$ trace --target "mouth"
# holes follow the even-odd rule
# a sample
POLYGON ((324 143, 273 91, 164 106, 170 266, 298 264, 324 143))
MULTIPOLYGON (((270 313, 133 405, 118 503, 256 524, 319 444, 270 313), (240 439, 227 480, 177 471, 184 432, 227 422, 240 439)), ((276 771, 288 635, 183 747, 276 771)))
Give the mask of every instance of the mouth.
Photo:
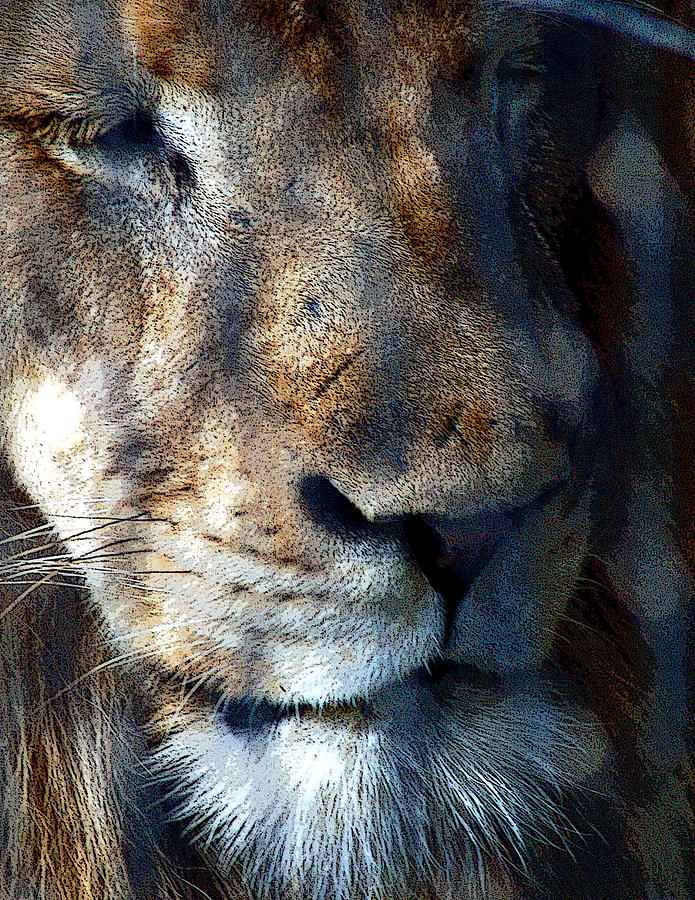
POLYGON ((406 539, 416 561, 429 583, 443 600, 445 611, 445 648, 449 642, 455 618, 474 582, 488 564, 499 545, 514 527, 508 516, 501 512, 476 515, 464 521, 453 519, 413 517, 405 525, 406 539))
POLYGON ((437 706, 444 703, 453 686, 459 691, 464 688, 471 690, 493 690, 501 685, 497 674, 485 672, 472 665, 439 658, 413 671, 404 679, 383 685, 370 696, 328 702, 319 704, 301 701, 289 705, 275 702, 266 698, 241 697, 219 701, 217 705, 226 729, 239 737, 251 738, 280 726, 283 722, 318 723, 337 728, 365 729, 383 720, 385 708, 393 712, 393 697, 407 696, 411 688, 416 687, 419 693, 424 693, 437 706))
MULTIPOLYGON (((206 705, 213 707, 225 730, 243 739, 269 733, 289 722, 322 724, 327 727, 365 729, 402 714, 408 717, 407 698, 412 695, 426 698, 433 710, 444 708, 454 693, 458 700, 477 693, 498 690, 514 678, 515 666, 498 668, 494 654, 488 658, 461 650, 458 640, 461 624, 480 619, 480 595, 488 592, 488 571, 500 555, 504 556, 510 542, 518 540, 519 531, 529 525, 528 518, 547 506, 558 492, 556 487, 526 509, 513 511, 490 511, 463 519, 428 516, 411 517, 401 523, 403 545, 437 596, 444 614, 441 638, 434 641, 429 658, 420 658, 413 668, 355 693, 328 697, 307 696, 295 691, 286 695, 262 692, 233 697, 214 690, 208 695, 206 705)), ((492 607, 475 626, 491 635, 509 626, 502 611, 499 624, 494 621, 496 610, 492 607)), ((526 602, 533 603, 533 590, 526 602)))
POLYGON ((250 737, 266 730, 278 727, 283 721, 291 719, 298 721, 318 720, 337 725, 366 725, 372 715, 371 703, 365 699, 358 699, 350 701, 341 701, 319 705, 303 702, 299 702, 290 706, 284 705, 265 699, 241 698, 226 701, 221 708, 222 718, 227 729, 236 735, 250 737))

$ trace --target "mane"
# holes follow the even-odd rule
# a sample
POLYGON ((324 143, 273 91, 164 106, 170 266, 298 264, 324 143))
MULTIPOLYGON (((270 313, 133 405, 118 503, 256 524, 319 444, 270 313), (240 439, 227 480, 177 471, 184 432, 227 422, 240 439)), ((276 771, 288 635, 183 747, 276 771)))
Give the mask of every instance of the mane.
POLYGON ((615 2, 611 0, 485 0, 492 5, 507 6, 561 21, 575 21, 606 30, 622 39, 652 50, 663 52, 695 62, 695 31, 666 14, 657 6, 640 2, 615 2))

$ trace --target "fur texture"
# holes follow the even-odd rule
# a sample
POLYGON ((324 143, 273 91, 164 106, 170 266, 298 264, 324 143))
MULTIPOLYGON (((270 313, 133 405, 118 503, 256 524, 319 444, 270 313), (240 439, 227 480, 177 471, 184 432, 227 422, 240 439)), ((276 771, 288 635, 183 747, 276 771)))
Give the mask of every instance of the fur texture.
POLYGON ((538 900, 689 900, 695 892, 692 766, 693 393, 691 64, 591 28, 503 6, 457 2, 106 0, 102 3, 4 0, 0 13, 0 893, 11 900, 538 900))

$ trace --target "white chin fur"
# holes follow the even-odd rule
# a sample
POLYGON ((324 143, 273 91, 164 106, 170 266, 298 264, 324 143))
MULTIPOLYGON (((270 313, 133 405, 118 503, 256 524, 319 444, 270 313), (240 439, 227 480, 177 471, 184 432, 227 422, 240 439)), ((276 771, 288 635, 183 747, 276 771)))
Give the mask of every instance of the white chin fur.
POLYGON ((530 691, 497 699, 462 687, 440 704, 423 685, 411 681, 386 690, 372 704, 369 718, 356 724, 314 717, 289 717, 255 732, 231 731, 217 715, 199 728, 186 728, 169 739, 157 753, 158 774, 179 801, 174 815, 187 823, 186 834, 215 859, 220 871, 237 870, 258 897, 310 900, 370 900, 387 897, 411 900, 424 885, 436 886, 441 897, 466 899, 488 897, 484 860, 504 844, 513 848, 515 865, 525 865, 531 846, 544 834, 554 841, 572 840, 558 803, 565 790, 578 788, 602 762, 603 744, 598 727, 530 691))

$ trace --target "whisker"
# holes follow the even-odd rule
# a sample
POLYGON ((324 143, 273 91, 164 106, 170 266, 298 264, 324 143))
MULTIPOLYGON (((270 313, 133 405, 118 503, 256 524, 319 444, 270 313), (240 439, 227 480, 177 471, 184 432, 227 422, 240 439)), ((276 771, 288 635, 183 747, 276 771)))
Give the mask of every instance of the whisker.
POLYGON ((188 574, 192 574, 193 570, 192 569, 184 570, 160 570, 152 569, 150 570, 133 570, 132 574, 137 575, 144 575, 161 574, 165 575, 188 574))
POLYGON ((596 588, 606 594, 613 596, 617 596, 616 592, 603 582, 602 581, 585 576, 578 577, 578 584, 587 585, 596 588))
MULTIPOLYGON (((119 558, 136 553, 150 552, 146 548, 115 553, 98 553, 98 547, 91 556, 87 554, 75 557, 68 554, 40 557, 33 559, 11 560, 7 563, 0 565, 0 572, 7 571, 16 571, 36 568, 49 565, 64 565, 77 568, 79 565, 88 564, 101 561, 105 559, 119 558)), ((119 570, 125 572, 129 570, 119 570)))
POLYGON ((54 701, 81 684, 92 676, 116 667, 134 659, 145 659, 158 656, 163 653, 196 646, 204 641, 198 642, 179 642, 162 647, 145 649, 133 648, 115 657, 109 658, 86 671, 56 693, 47 698, 38 708, 43 708, 49 703, 54 701))
MULTIPOLYGON (((26 583, 36 583, 37 579, 31 579, 32 575, 41 576, 47 574, 51 574, 55 577, 70 578, 75 579, 84 577, 84 573, 67 569, 51 569, 23 572, 0 580, 0 584, 10 587, 26 583)), ((147 592, 164 593, 169 593, 168 589, 149 586, 127 576, 119 577, 117 572, 114 580, 117 585, 147 592)), ((73 580, 64 582, 63 585, 81 589, 90 587, 87 583, 77 583, 73 580)), ((113 576, 115 573, 96 569, 97 573, 113 576)))
POLYGON ((617 642, 614 637, 586 623, 565 614, 561 613, 557 616, 569 623, 593 633, 603 639, 607 643, 617 645, 617 642))
MULTIPOLYGON (((32 560, 24 560, 10 564, 0 565, 0 582, 9 586, 24 583, 17 579, 26 579, 33 575, 43 575, 50 572, 57 576, 83 578, 89 572, 112 576, 116 582, 124 586, 148 592, 168 593, 168 588, 149 585, 138 577, 139 573, 130 570, 108 565, 98 565, 105 559, 121 557, 126 554, 95 554, 91 556, 76 560, 68 555, 63 555, 52 557, 42 557, 32 560)), ((85 586, 66 583, 62 583, 66 586, 72 586, 80 588, 85 586)))
POLYGON ((89 553, 95 552, 97 551, 89 551, 83 555, 76 556, 72 557, 72 561, 76 563, 87 562, 94 559, 123 558, 121 557, 150 553, 152 552, 150 548, 140 548, 138 549, 126 550, 114 553, 101 553, 97 556, 89 556, 89 553))
MULTIPOLYGON (((73 497, 66 500, 67 503, 73 503, 77 504, 84 503, 114 503, 119 502, 119 498, 116 497, 110 498, 99 497, 101 498, 73 497)), ((29 504, 10 507, 12 511, 21 511, 33 509, 41 509, 43 505, 37 503, 29 504)))
POLYGON ((0 622, 11 612, 28 596, 40 586, 50 581, 54 577, 54 573, 49 573, 43 578, 25 590, 6 607, 0 611, 0 622))
MULTIPOLYGON (((33 547, 8 556, 6 561, 11 562, 22 559, 41 552, 47 550, 60 546, 60 542, 56 540, 37 547, 33 547)), ((64 557, 68 555, 64 553, 62 554, 53 556, 39 557, 47 559, 64 557)))
MULTIPOLYGON (((211 676, 211 672, 205 671, 196 677, 193 689, 182 695, 180 701, 176 709, 176 713, 180 712, 191 700, 195 694, 205 683, 211 676)), ((210 649, 206 652, 199 654, 185 667, 186 669, 193 665, 201 662, 205 657, 210 655, 210 649)), ((185 685, 188 678, 184 679, 184 685, 183 689, 185 690, 185 685)))
MULTIPOLYGON (((74 539, 106 528, 110 525, 122 524, 135 521, 143 520, 145 513, 135 513, 130 516, 124 517, 103 517, 107 520, 90 528, 77 532, 62 539, 62 542, 67 542, 74 539)), ((148 519, 147 521, 152 521, 148 519)))
MULTIPOLYGON (((0 581, 0 585, 5 586, 9 586, 36 585, 41 582, 34 580, 14 580, 10 581, 0 581)), ((51 580, 51 584, 56 586, 77 588, 84 590, 88 590, 87 585, 78 585, 73 582, 51 580)))
MULTIPOLYGON (((123 538, 115 539, 85 552, 77 556, 72 557, 75 559, 87 559, 92 554, 99 553, 104 550, 112 547, 141 540, 137 537, 127 537, 123 538)), ((79 538, 79 540, 83 540, 86 538, 79 538)))
POLYGON ((46 523, 11 536, 0 540, 0 546, 34 537, 36 535, 46 531, 50 531, 53 527, 51 523, 46 523))
POLYGON ((119 634, 116 639, 118 641, 124 641, 152 634, 152 635, 171 630, 209 623, 229 618, 229 615, 211 616, 207 615, 196 619, 178 620, 171 622, 161 623, 134 631, 119 634))
MULTIPOLYGON (((116 525, 138 520, 149 521, 155 520, 142 520, 143 514, 134 514, 133 516, 121 518, 115 518, 111 517, 106 521, 92 527, 61 538, 56 536, 55 540, 46 543, 38 547, 33 547, 14 555, 12 558, 17 558, 53 548, 84 537, 97 531, 102 530, 112 525, 116 525)), ((130 538, 131 541, 137 538, 130 538)))

